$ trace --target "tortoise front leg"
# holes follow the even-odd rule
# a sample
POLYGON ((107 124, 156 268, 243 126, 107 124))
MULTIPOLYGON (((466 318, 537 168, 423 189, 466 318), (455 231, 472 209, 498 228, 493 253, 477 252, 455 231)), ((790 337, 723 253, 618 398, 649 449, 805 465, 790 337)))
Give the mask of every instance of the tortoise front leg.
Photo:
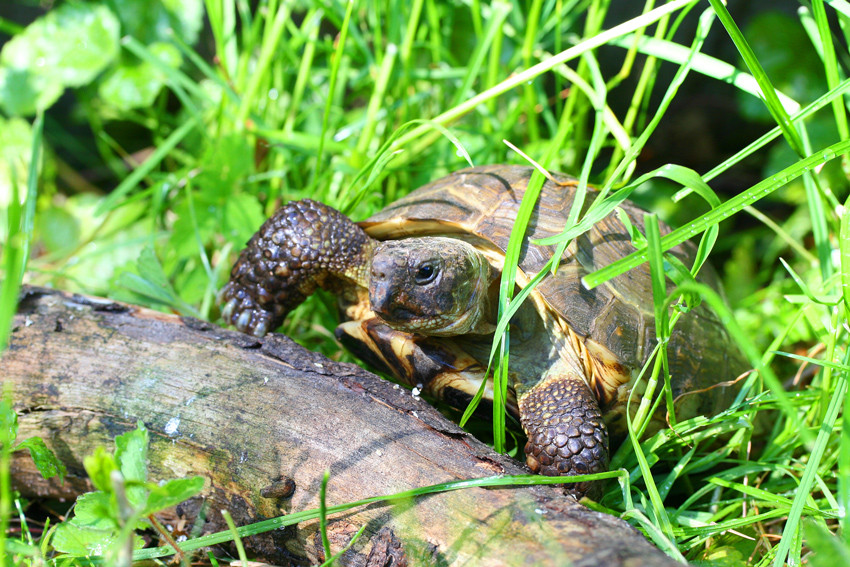
MULTIPOLYGON (((368 317, 362 320, 353 320, 342 323, 336 328, 336 337, 347 349, 372 366, 391 374, 404 384, 419 388, 425 393, 441 400, 458 409, 464 409, 477 392, 482 382, 486 380, 486 368, 461 348, 455 341, 434 337, 423 337, 410 333, 393 329, 376 317, 368 317)), ((518 413, 515 401, 510 394, 506 404, 508 409, 514 416, 518 413)), ((492 400, 492 382, 485 385, 485 400, 492 400)))
MULTIPOLYGON (((596 399, 584 380, 576 374, 550 375, 519 397, 519 409, 522 425, 528 437, 525 449, 528 466, 532 471, 551 476, 589 474, 608 470, 608 434, 596 399)), ((590 483, 581 483, 571 488, 576 494, 585 495, 590 488, 590 483)))
POLYGON ((223 319, 241 331, 258 336, 263 336, 280 325, 288 313, 302 302, 319 287, 332 287, 342 279, 366 287, 369 262, 375 243, 362 229, 336 210, 316 201, 305 199, 288 203, 276 211, 250 240, 232 269, 230 282, 219 293, 223 319))

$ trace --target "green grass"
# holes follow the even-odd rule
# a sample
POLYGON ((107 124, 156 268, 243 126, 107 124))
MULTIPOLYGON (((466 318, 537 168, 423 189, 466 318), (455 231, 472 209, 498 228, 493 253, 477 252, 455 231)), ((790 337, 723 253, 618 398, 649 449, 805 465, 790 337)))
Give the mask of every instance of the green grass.
MULTIPOLYGON (((842 0, 780 3, 789 15, 760 27, 718 1, 645 2, 642 14, 626 20, 605 0, 534 0, 519 2, 295 2, 267 0, 254 12, 246 0, 183 1, 183 15, 205 8, 211 34, 198 48, 198 29, 190 14, 171 20, 173 31, 141 29, 126 14, 103 14, 103 46, 90 60, 50 59, 58 41, 24 22, 0 21, 0 33, 47 47, 44 68, 26 69, 46 91, 73 91, 70 109, 44 93, 26 98, 0 80, 0 346, 5 345, 20 281, 106 296, 212 320, 219 317, 214 299, 240 249, 264 219, 284 200, 312 197, 362 219, 410 190, 468 164, 537 162, 544 169, 569 173, 604 193, 588 208, 575 207, 557 243, 562 247, 631 197, 652 209, 645 235, 634 234, 638 252, 584 278, 593 287, 645 261, 650 262, 661 345, 677 319, 675 304, 699 299, 713 305, 756 372, 742 382, 751 401, 712 418, 682 420, 648 438, 644 429, 654 405, 672 405, 663 347, 641 373, 657 398, 640 400, 628 440, 614 453, 608 491, 593 507, 629 520, 673 558, 758 565, 839 564, 848 551, 846 507, 850 497, 850 429, 846 424, 850 293, 850 219, 848 193, 848 4, 842 0), (694 81, 727 97, 722 116, 754 135, 701 171, 662 155, 650 169, 644 162, 680 107, 691 104, 685 91, 694 81), (664 251, 689 238, 725 280, 731 305, 665 260, 664 251), (725 60, 703 52, 708 34, 734 56, 725 60), (656 218, 669 219, 679 227, 665 237, 656 231, 656 218), (152 92, 142 105, 122 98, 121 92, 152 92), (125 90, 107 88, 121 77, 135 82, 125 90), (664 278, 674 279, 680 290, 668 297, 664 278), (739 183, 741 169, 759 174, 739 183), (735 181, 734 193, 715 191, 735 181)), ((292 315, 281 330, 335 359, 351 359, 333 340, 334 299, 320 293, 292 315)), ((509 279, 503 283, 493 360, 496 377, 505 376, 508 319, 531 288, 516 292, 509 279)), ((518 451, 501 409, 506 391, 502 381, 494 412, 496 449, 518 451)), ((4 540, 22 565, 35 564, 21 549, 38 549, 39 543, 23 536, 4 540)), ((519 219, 507 256, 516 258, 527 221, 519 219)), ((236 530, 241 537, 283 525, 277 519, 236 530)), ((81 7, 52 9, 59 21, 75 22, 81 7)), ((393 500, 467 485, 463 483, 387 496, 393 500)), ((325 517, 325 511, 294 512, 287 523, 325 517)), ((228 533, 193 540, 196 547, 234 538, 228 533)), ((0 73, 12 68, 8 42, 0 54, 0 73)), ((500 482, 554 482, 540 477, 500 482)), ((3 526, 14 511, 1 507, 3 526)), ((12 503, 3 481, 2 502, 12 503)))

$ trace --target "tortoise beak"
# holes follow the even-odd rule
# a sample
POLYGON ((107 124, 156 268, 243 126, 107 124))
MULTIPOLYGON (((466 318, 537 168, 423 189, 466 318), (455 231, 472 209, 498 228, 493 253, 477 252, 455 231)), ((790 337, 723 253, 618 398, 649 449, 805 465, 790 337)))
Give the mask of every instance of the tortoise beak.
POLYGON ((390 273, 373 267, 371 273, 371 278, 369 294, 370 307, 376 315, 391 326, 395 324, 406 324, 416 318, 416 313, 406 308, 399 302, 397 284, 393 279, 386 274, 390 273))
POLYGON ((387 282, 376 282, 373 277, 369 295, 371 309, 380 317, 385 320, 390 319, 392 299, 390 291, 390 287, 387 282))
POLYGON ((385 258, 374 258, 370 272, 369 295, 371 309, 378 315, 389 315, 389 310, 392 303, 391 283, 391 275, 395 266, 391 259, 385 258))

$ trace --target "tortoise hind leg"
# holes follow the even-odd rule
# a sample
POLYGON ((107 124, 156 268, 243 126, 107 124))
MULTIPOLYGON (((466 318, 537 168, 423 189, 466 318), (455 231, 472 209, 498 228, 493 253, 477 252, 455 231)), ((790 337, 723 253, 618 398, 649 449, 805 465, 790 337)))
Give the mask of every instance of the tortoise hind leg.
MULTIPOLYGON (((529 438, 525 448, 528 466, 532 471, 551 476, 589 474, 608 470, 608 435, 597 400, 583 379, 575 374, 560 375, 550 375, 519 397, 519 409, 522 425, 529 438)), ((572 487, 572 491, 580 495, 586 494, 591 487, 590 483, 581 483, 572 487)))

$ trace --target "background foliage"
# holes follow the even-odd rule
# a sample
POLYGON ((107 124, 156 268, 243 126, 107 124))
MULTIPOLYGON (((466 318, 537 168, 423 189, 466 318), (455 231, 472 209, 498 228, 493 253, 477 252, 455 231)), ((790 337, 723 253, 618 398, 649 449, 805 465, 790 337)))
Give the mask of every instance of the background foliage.
MULTIPOLYGON (((848 213, 847 30, 850 5, 844 0, 793 2, 652 1, 572 0, 469 1, 108 0, 43 3, 19 1, 0 5, 0 238, 3 277, 0 293, 0 347, 4 346, 20 281, 95 294, 213 320, 219 317, 214 299, 239 249, 282 200, 313 197, 362 218, 410 190, 469 163, 527 163, 505 140, 548 169, 564 171, 602 188, 613 202, 628 195, 693 238, 702 237, 727 286, 730 331, 758 373, 748 380, 750 401, 714 419, 684 422, 647 440, 636 434, 614 455, 614 465, 629 472, 625 489, 613 482, 597 508, 631 520, 672 556, 714 564, 841 564, 848 552, 844 515, 850 475, 850 431, 844 427, 850 287, 850 217, 848 213), (732 433, 722 447, 707 443, 724 431, 732 433)), ((347 356, 331 338, 336 316, 333 298, 319 294, 290 318, 282 330, 336 359, 347 356)), ((664 273, 662 250, 673 244, 647 233, 647 253, 658 274, 664 273)), ((498 449, 516 451, 522 444, 498 426, 493 439, 498 449)), ((21 535, 36 557, 50 553, 49 538, 38 542, 21 535)), ((663 393, 665 376, 653 365, 648 375, 663 393)), ((654 298, 660 315, 668 298, 654 298)), ((713 302, 702 289, 689 290, 713 302)))

